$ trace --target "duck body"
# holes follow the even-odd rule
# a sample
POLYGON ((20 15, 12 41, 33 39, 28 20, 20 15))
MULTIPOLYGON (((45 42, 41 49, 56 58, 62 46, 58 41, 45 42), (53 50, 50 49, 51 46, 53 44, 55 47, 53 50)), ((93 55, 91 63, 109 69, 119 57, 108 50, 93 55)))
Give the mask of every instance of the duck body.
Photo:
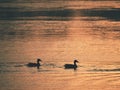
POLYGON ((28 67, 32 67, 41 66, 40 63, 31 63, 31 62, 27 64, 28 67))
POLYGON ((66 64, 64 65, 65 69, 73 69, 71 68, 76 69, 77 68, 77 64, 75 64, 79 62, 76 60, 74 60, 74 64, 66 64))
POLYGON ((68 69, 71 68, 77 68, 77 65, 70 64, 66 64, 63 66, 67 69, 68 67, 68 69))
POLYGON ((37 58, 37 63, 31 63, 31 62, 26 65, 29 67, 37 67, 41 66, 40 61, 42 60, 38 59, 37 58))

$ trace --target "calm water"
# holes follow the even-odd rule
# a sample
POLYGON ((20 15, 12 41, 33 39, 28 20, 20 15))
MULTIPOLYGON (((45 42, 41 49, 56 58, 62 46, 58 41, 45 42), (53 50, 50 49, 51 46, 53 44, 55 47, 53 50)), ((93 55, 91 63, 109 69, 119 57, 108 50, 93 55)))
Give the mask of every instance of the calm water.
POLYGON ((0 90, 62 90, 74 90, 72 89, 80 90, 100 90, 104 88, 104 90, 119 90, 120 86, 120 15, 120 1, 87 1, 57 0, 57 1, 53 0, 47 1, 49 0, 22 0, 1 0, 0 3, 0 90), (72 63, 75 58, 79 61, 77 70, 72 70, 74 69, 68 70, 64 69, 64 63, 72 63), (42 59, 42 65, 40 69, 27 67, 26 64, 29 62, 36 62, 37 57, 42 59))

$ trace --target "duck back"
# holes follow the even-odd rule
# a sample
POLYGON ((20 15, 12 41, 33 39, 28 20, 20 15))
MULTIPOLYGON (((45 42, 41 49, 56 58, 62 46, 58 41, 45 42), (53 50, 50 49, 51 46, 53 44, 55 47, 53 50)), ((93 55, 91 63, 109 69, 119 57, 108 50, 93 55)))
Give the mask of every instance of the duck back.
POLYGON ((67 68, 77 68, 77 65, 69 64, 65 64, 64 67, 67 68))
POLYGON ((27 66, 29 67, 33 67, 40 66, 40 64, 34 63, 28 63, 27 66))

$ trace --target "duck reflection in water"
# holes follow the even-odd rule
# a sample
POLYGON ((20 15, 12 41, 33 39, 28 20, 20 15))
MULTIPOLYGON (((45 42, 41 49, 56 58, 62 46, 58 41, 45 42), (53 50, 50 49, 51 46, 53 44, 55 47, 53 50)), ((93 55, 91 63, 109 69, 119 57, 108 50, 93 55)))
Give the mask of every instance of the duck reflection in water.
POLYGON ((64 65, 65 69, 72 69, 76 70, 77 68, 77 64, 75 64, 79 62, 76 60, 74 60, 74 64, 66 64, 64 65))
POLYGON ((37 61, 37 63, 31 63, 31 62, 26 65, 29 67, 37 67, 38 70, 41 65, 40 63, 42 60, 38 58, 37 61))

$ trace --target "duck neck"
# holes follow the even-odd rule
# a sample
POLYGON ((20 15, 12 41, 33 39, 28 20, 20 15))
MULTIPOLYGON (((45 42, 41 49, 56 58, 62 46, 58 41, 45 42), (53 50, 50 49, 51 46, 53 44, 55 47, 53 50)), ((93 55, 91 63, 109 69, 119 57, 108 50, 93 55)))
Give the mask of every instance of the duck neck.
POLYGON ((40 64, 38 60, 37 63, 38 64, 40 64))
POLYGON ((76 62, 74 62, 74 65, 77 66, 76 62))

